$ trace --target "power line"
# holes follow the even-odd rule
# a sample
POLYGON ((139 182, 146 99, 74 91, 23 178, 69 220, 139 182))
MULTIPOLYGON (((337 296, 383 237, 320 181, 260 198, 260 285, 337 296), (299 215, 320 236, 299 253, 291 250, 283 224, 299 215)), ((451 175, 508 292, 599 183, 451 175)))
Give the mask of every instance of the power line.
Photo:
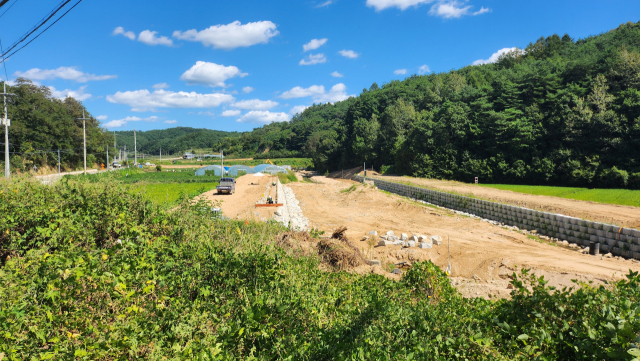
MULTIPOLYGON (((44 18, 38 23, 29 31, 18 40, 15 42, 8 48, 7 53, 14 49, 17 46, 35 32, 47 22, 59 11, 68 3, 72 0, 63 0, 56 8, 49 13, 49 15, 44 18)), ((5 55, 7 54, 2 54, 5 55)))
POLYGON ((4 17, 4 14, 10 10, 19 0, 17 0, 13 2, 0 16, 1 19, 3 15, 4 17))
MULTIPOLYGON (((80 0, 76 3, 68 10, 57 19, 50 25, 23 46, 14 51, 10 55, 5 55, 8 53, 20 43, 24 41, 29 36, 39 28, 50 19, 52 15, 39 25, 32 31, 14 44, 12 47, 2 54, 3 57, 2 62, 4 62, 16 53, 21 50, 32 42, 54 25, 72 10, 83 0, 80 0)), ((66 0, 66 2, 57 9, 55 11, 53 14, 57 13, 62 7, 72 0, 66 0)))
MULTIPOLYGON (((8 81, 8 77, 6 68, 6 64, 3 59, 3 61, 2 62, 4 67, 6 79, 6 81, 8 81)), ((4 53, 2 46, 1 37, 0 40, 0 52, 4 53)))

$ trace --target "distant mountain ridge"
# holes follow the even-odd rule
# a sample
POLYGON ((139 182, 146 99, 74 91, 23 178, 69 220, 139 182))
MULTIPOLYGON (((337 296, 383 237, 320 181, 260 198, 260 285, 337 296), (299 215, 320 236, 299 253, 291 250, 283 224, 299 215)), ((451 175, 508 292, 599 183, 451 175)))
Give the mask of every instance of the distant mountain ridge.
MULTIPOLYGON (((162 130, 136 131, 137 148, 139 152, 156 155, 160 155, 160 148, 163 154, 177 154, 193 148, 198 149, 212 148, 217 145, 225 138, 236 138, 241 134, 237 132, 230 132, 206 129, 202 128, 198 129, 189 127, 176 127, 162 130)), ((126 144, 127 150, 133 150, 134 144, 134 131, 115 131, 116 145, 118 149, 122 149, 126 144)))

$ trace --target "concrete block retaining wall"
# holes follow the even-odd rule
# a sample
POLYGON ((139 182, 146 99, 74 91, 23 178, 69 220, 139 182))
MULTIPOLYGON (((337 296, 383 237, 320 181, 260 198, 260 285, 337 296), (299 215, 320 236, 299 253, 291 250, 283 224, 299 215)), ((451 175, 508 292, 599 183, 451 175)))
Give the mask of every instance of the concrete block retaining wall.
MULTIPOLYGON (((588 246, 591 241, 600 243, 601 254, 610 252, 614 255, 626 258, 640 259, 640 230, 625 228, 609 224, 589 221, 577 218, 519 207, 422 188, 371 178, 366 181, 373 181, 378 188, 399 195, 422 200, 435 205, 468 213, 484 218, 531 231, 536 230, 538 234, 560 239, 583 246, 588 246)), ((355 176, 354 179, 361 182, 365 179, 361 176, 355 176)))

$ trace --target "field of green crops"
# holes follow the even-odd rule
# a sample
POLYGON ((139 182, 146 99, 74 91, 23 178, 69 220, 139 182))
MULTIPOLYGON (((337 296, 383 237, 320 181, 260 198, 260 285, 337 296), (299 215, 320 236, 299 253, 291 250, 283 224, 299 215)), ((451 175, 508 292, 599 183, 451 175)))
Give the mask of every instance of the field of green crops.
POLYGON ((610 189, 595 189, 579 188, 563 187, 541 186, 517 185, 491 184, 482 184, 480 186, 523 193, 537 195, 553 196, 557 197, 601 203, 633 206, 640 207, 640 190, 610 189))
POLYGON ((220 177, 212 176, 210 173, 205 176, 195 176, 195 170, 198 168, 190 169, 186 169, 166 170, 159 172, 154 169, 142 169, 130 168, 109 172, 105 172, 96 174, 84 175, 65 176, 66 179, 73 179, 84 180, 95 183, 112 180, 123 185, 133 185, 129 190, 135 192, 140 192, 148 199, 156 204, 160 204, 167 203, 171 204, 175 203, 185 195, 192 197, 213 189, 219 184, 220 177))

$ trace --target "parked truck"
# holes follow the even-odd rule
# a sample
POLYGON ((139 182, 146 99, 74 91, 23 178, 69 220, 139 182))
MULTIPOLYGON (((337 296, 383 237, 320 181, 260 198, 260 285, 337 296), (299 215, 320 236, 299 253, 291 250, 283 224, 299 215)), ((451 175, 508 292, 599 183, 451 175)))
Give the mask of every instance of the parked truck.
POLYGON ((217 191, 218 194, 223 193, 233 194, 235 191, 235 186, 236 180, 235 182, 234 178, 228 177, 224 177, 226 178, 221 178, 219 185, 216 187, 217 191))

